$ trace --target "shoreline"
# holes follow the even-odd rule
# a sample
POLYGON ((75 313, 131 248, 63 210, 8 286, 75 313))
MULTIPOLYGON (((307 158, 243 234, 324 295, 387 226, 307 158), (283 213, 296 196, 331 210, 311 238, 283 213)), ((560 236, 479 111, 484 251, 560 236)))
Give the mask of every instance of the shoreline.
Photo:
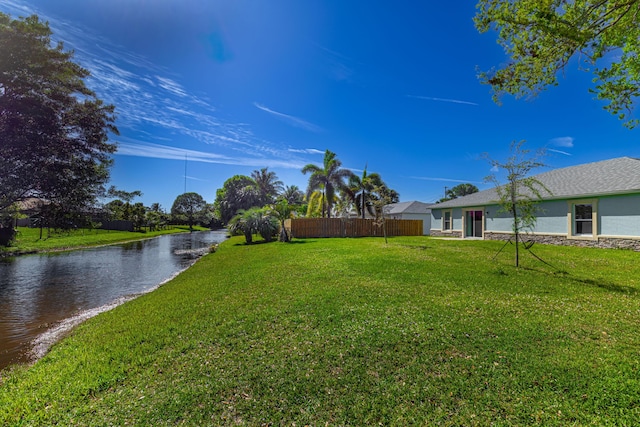
POLYGON ((162 233, 151 236, 105 243, 83 245, 77 246, 59 247, 47 249, 18 250, 9 252, 0 251, 0 259, 21 256, 39 254, 43 254, 65 252, 86 249, 103 247, 136 242, 147 240, 170 234, 176 234, 188 232, 216 231, 222 229, 209 229, 205 230, 195 230, 191 231, 187 230, 182 230, 170 233, 162 233))
POLYGON ((63 339, 78 326, 84 322, 98 315, 114 309, 121 305, 154 291, 174 279, 182 273, 190 268, 199 260, 209 252, 202 252, 202 249, 196 249, 192 251, 199 254, 190 264, 183 269, 178 271, 163 281, 143 292, 122 296, 108 303, 101 306, 89 309, 83 310, 72 316, 57 322, 30 342, 30 348, 26 353, 27 361, 23 363, 12 363, 1 369, 0 373, 4 370, 19 365, 30 367, 47 354, 51 347, 63 339))

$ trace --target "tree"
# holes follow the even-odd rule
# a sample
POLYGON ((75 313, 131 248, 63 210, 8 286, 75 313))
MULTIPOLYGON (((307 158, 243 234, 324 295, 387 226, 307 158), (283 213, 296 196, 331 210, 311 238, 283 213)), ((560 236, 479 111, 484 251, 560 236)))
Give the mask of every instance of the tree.
POLYGON ((542 199, 542 192, 552 193, 535 177, 529 176, 532 170, 546 166, 540 159, 544 155, 544 151, 540 151, 534 156, 529 156, 529 150, 522 148, 525 141, 515 142, 511 143, 511 155, 504 163, 491 159, 485 154, 486 158, 494 169, 506 171, 507 184, 501 185, 495 175, 488 176, 486 180, 495 184, 498 197, 499 212, 506 213, 512 217, 512 229, 515 240, 515 266, 519 267, 519 253, 520 233, 532 230, 536 222, 537 203, 542 199))
POLYGON ((558 84, 557 74, 565 69, 572 58, 577 57, 581 64, 580 68, 594 75, 595 89, 590 89, 598 99, 610 102, 604 108, 624 121, 625 126, 635 127, 639 120, 629 118, 640 94, 640 67, 637 62, 640 51, 640 0, 480 0, 477 6, 478 11, 474 21, 480 33, 495 29, 498 33, 498 41, 511 60, 500 69, 480 73, 481 81, 492 86, 496 103, 503 94, 511 94, 517 98, 534 96, 549 86, 558 84))
POLYGON ((282 181, 278 180, 276 173, 271 171, 270 173, 266 167, 259 170, 254 170, 251 175, 251 177, 255 183, 259 196, 259 206, 262 206, 273 203, 276 197, 283 189, 283 185, 282 181))
POLYGON ((278 222, 277 218, 271 215, 270 208, 259 208, 255 207, 247 210, 242 210, 229 221, 229 230, 235 234, 243 234, 247 244, 251 244, 253 240, 253 234, 259 233, 264 240, 268 242, 272 240, 278 230, 278 222))
POLYGON ((363 220, 367 211, 373 217, 375 213, 373 206, 374 195, 372 194, 374 187, 382 184, 382 179, 378 173, 367 174, 367 166, 365 166, 361 178, 354 174, 349 177, 348 194, 352 200, 356 208, 358 214, 363 220))
POLYGON ((373 188, 373 191, 378 194, 378 197, 372 202, 373 204, 375 215, 375 219, 376 223, 382 226, 385 243, 386 245, 388 242, 386 224, 386 218, 387 212, 385 212, 387 206, 394 203, 398 203, 399 199, 399 194, 394 190, 389 189, 383 182, 381 184, 373 188))
POLYGON ((302 168, 302 174, 310 173, 307 191, 307 200, 314 191, 321 191, 323 196, 322 199, 322 217, 325 217, 325 211, 327 217, 331 218, 331 211, 336 193, 339 190, 348 188, 344 181, 354 174, 349 170, 341 168, 342 162, 336 156, 336 154, 327 149, 324 156, 323 167, 320 167, 314 164, 308 164, 302 168))
POLYGON ((356 208, 358 214, 364 219, 367 212, 373 217, 377 216, 376 209, 377 202, 382 199, 394 200, 387 203, 394 203, 398 201, 399 197, 398 193, 393 190, 389 189, 382 179, 380 175, 376 173, 368 174, 366 165, 361 178, 353 174, 349 179, 349 184, 347 194, 352 200, 356 208))
POLYGON ((255 181, 249 177, 242 175, 235 175, 224 182, 223 187, 216 191, 216 198, 214 204, 215 215, 225 224, 229 222, 240 210, 247 210, 253 207, 260 206, 260 196, 257 190, 255 181))
POLYGON ((109 212, 112 219, 119 220, 131 220, 132 216, 138 217, 138 222, 140 222, 139 218, 141 214, 140 207, 136 208, 134 214, 134 208, 131 203, 135 197, 140 197, 144 194, 140 190, 136 190, 129 192, 123 190, 119 190, 114 186, 110 186, 106 193, 107 197, 116 198, 116 199, 106 204, 105 207, 109 212))
POLYGON ((279 241, 284 242, 290 242, 291 237, 287 231, 285 225, 285 221, 291 218, 295 208, 295 205, 291 205, 286 199, 283 198, 278 200, 275 204, 271 206, 271 212, 274 217, 279 221, 280 227, 279 241))
POLYGON ((0 159, 0 213, 16 202, 32 197, 48 200, 50 209, 80 212, 86 211, 104 191, 104 184, 108 181, 112 155, 116 150, 116 144, 109 142, 109 133, 118 134, 115 124, 114 106, 104 104, 85 84, 83 79, 89 76, 89 72, 72 61, 73 52, 65 52, 62 42, 52 48, 50 38, 52 33, 47 23, 42 22, 35 16, 13 20, 8 15, 0 13, 0 123, 0 140, 3 144, 0 159))
POLYGON ((468 183, 463 183, 446 190, 445 197, 439 200, 438 203, 454 199, 478 192, 479 190, 475 185, 468 183))
POLYGON ((200 222, 206 222, 207 204, 200 194, 189 192, 179 195, 175 200, 171 209, 171 213, 175 220, 184 221, 189 225, 190 230, 192 230, 195 223, 200 222))
POLYGON ((280 196, 281 198, 285 200, 290 204, 295 205, 299 205, 303 204, 304 198, 304 192, 300 191, 298 186, 294 185, 286 186, 280 196))
POLYGON ((231 233, 236 234, 243 234, 245 237, 246 244, 251 244, 253 239, 253 235, 257 228, 257 219, 254 211, 250 210, 240 210, 237 214, 228 221, 228 226, 231 233))

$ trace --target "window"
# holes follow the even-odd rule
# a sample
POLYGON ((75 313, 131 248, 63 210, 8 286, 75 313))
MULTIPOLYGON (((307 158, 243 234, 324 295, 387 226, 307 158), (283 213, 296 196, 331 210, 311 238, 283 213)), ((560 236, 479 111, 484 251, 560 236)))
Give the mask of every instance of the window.
POLYGON ((575 223, 574 234, 577 235, 593 235, 593 208, 591 204, 574 204, 574 225, 575 223))
POLYGON ((452 230, 452 212, 450 211, 444 211, 443 214, 443 231, 448 231, 452 230))
POLYGON ((568 238, 598 240, 598 199, 584 199, 580 200, 569 201, 568 206, 568 238))

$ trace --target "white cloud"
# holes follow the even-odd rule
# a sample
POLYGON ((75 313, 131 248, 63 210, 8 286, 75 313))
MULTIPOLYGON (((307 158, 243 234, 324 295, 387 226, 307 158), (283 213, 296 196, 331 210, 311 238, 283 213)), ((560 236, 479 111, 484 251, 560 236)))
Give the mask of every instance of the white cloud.
POLYGON ((301 162, 294 159, 285 159, 275 158, 230 156, 207 152, 191 150, 151 143, 137 142, 122 142, 118 144, 117 155, 174 160, 182 161, 197 162, 256 167, 266 167, 293 169, 300 169, 305 165, 301 162))
POLYGON ((286 122, 293 126, 298 127, 312 132, 319 133, 324 129, 316 125, 294 116, 275 111, 261 104, 254 102, 254 106, 259 109, 268 113, 286 122))
POLYGON ((554 138, 549 141, 550 144, 559 147, 563 147, 570 148, 574 146, 574 138, 572 137, 567 136, 565 137, 560 137, 554 138))
POLYGON ((548 151, 550 151, 556 153, 562 154, 568 156, 572 156, 572 154, 564 151, 553 149, 549 148, 548 151))
POLYGON ((475 183, 479 184, 483 182, 481 182, 468 180, 454 179, 445 178, 437 177, 427 177, 414 176, 410 177, 410 178, 414 179, 432 181, 454 182, 459 183, 475 183))
POLYGON ((305 149, 293 149, 291 148, 287 150, 290 152, 306 154, 323 154, 326 152, 321 150, 311 148, 305 149))
POLYGON ((183 87, 178 83, 166 77, 156 76, 157 81, 159 82, 159 86, 164 89, 171 93, 180 97, 187 97, 187 94, 183 87))
POLYGON ((426 96, 421 96, 407 95, 407 97, 417 99, 432 101, 443 102, 469 105, 478 106, 479 104, 473 102, 461 100, 445 98, 430 97, 426 96))

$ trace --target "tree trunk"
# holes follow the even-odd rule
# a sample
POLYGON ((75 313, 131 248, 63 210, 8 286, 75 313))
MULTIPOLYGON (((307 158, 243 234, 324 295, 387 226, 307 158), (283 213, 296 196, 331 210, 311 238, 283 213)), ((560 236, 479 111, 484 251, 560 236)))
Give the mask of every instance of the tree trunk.
POLYGON ((518 224, 517 211, 515 205, 513 205, 512 211, 513 215, 514 225, 513 225, 515 237, 515 266, 519 268, 519 229, 518 224))

